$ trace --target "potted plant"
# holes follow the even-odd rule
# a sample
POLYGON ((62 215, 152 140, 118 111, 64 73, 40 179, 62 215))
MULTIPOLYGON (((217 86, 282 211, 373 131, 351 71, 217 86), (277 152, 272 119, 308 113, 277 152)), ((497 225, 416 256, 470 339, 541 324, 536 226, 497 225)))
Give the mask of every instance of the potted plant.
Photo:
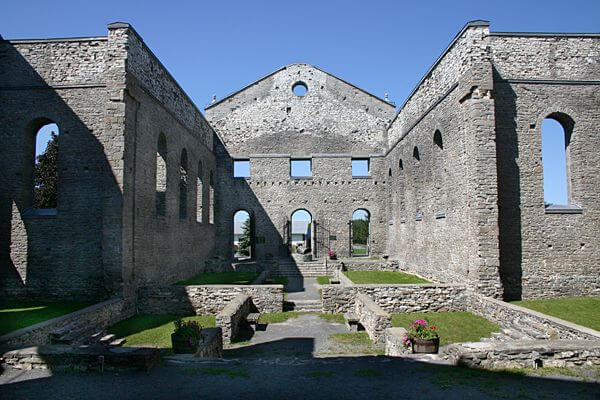
POLYGON ((436 325, 431 325, 427 319, 420 319, 415 321, 411 324, 407 333, 402 343, 407 348, 411 347, 413 353, 438 353, 439 349, 439 337, 436 325))
POLYGON ((179 319, 174 322, 175 329, 171 336, 172 346, 174 353, 196 353, 199 344, 203 339, 201 325, 195 321, 184 321, 179 319))
POLYGON ((329 249, 327 253, 330 260, 337 260, 337 256, 336 252, 330 249, 329 249))

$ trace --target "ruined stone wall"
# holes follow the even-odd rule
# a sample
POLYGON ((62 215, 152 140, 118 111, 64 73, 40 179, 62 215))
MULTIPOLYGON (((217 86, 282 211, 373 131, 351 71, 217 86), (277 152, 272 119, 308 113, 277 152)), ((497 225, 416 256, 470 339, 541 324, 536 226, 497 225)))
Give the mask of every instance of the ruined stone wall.
POLYGON ((124 241, 130 251, 123 254, 130 269, 125 268, 123 274, 132 284, 131 293, 140 285, 175 282, 202 272, 206 262, 214 253, 214 225, 208 221, 210 172, 215 170, 215 159, 212 153, 212 130, 201 114, 135 32, 128 25, 121 28, 128 32, 127 90, 125 101, 127 105, 126 134, 126 164, 132 167, 126 171, 125 178, 127 182, 124 211, 124 241), (165 215, 158 215, 156 206, 157 154, 160 133, 166 138, 166 174, 165 215), (200 173, 203 183, 201 222, 197 218, 197 180, 201 162, 202 166, 200 173), (187 168, 183 193, 181 187, 181 164, 184 152, 187 158, 187 168), (180 214, 183 205, 185 212, 180 214))
POLYGON ((320 236, 341 256, 349 255, 349 234, 348 223, 356 209, 364 208, 371 214, 370 235, 371 254, 382 254, 386 251, 387 219, 386 200, 387 170, 381 154, 384 147, 384 128, 393 115, 394 107, 310 65, 300 64, 287 67, 206 109, 207 117, 224 143, 216 143, 218 195, 216 200, 217 242, 229 244, 218 249, 223 257, 231 257, 234 212, 243 209, 249 211, 255 222, 255 236, 266 240, 257 241, 255 252, 258 258, 286 255, 283 243, 285 221, 298 209, 306 209, 324 229, 320 236), (312 177, 305 179, 293 179, 290 175, 290 162, 292 158, 312 159, 312 177), (366 178, 352 178, 351 157, 370 157, 370 176, 366 178), (250 159, 250 178, 233 178, 233 161, 235 159, 250 159), (308 88, 306 95, 300 98, 292 93, 292 85, 298 81, 305 82, 308 88), (330 243, 329 236, 334 236, 335 240, 330 243))
POLYGON ((123 148, 114 125, 106 122, 118 118, 122 110, 110 107, 109 89, 119 84, 117 75, 106 64, 125 56, 114 37, 55 40, 0 41, 3 73, 0 77, 0 169, 3 189, 0 194, 0 292, 8 296, 75 298, 100 298, 107 295, 106 270, 120 269, 120 259, 105 257, 106 252, 119 253, 121 244, 120 229, 123 148), (57 210, 42 211, 33 209, 33 169, 35 146, 35 134, 40 126, 53 121, 59 126, 58 187, 57 210))
POLYGON ((495 114, 497 138, 500 227, 500 256, 506 297, 510 299, 600 294, 600 240, 597 235, 600 224, 600 210, 598 200, 598 188, 600 184, 600 157, 597 150, 600 143, 598 128, 600 124, 600 37, 592 35, 558 35, 492 34, 491 39, 494 72, 495 114), (569 202, 567 211, 552 213, 544 207, 543 164, 541 158, 541 128, 543 120, 552 114, 567 128, 572 124, 571 138, 567 151, 569 202))
POLYGON ((498 267, 496 171, 494 167, 496 155, 491 93, 492 79, 486 36, 488 25, 481 23, 468 24, 447 51, 427 75, 405 105, 388 131, 390 139, 401 138, 399 142, 393 144, 386 160, 392 170, 392 180, 389 243, 390 256, 399 261, 401 268, 443 282, 467 282, 482 291, 494 296, 501 295, 498 267), (436 143, 436 130, 442 139, 436 143))

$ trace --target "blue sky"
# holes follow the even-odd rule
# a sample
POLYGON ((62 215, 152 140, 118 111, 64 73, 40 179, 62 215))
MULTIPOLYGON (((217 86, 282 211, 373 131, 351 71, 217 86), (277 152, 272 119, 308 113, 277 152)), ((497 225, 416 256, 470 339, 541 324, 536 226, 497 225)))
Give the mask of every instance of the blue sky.
POLYGON ((312 63, 382 98, 385 92, 400 106, 424 74, 467 21, 478 19, 490 20, 492 31, 600 32, 600 0, 545 1, 370 1, 318 1, 306 0, 299 2, 275 1, 180 1, 98 1, 4 1, 0 15, 0 33, 5 39, 87 36, 105 36, 107 23, 118 21, 130 22, 201 110, 209 102, 213 94, 221 98, 284 65, 296 62, 312 63))

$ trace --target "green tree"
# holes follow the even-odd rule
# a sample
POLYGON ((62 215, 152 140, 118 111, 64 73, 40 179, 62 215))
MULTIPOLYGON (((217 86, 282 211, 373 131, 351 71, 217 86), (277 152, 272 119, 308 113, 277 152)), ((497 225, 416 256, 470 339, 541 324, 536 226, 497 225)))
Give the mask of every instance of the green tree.
POLYGON ((242 229, 242 233, 239 239, 239 248, 238 253, 244 256, 250 256, 252 242, 251 238, 252 234, 251 218, 247 218, 244 222, 242 229))
POLYGON ((50 141, 48 142, 46 150, 41 154, 37 158, 34 170, 34 208, 57 208, 58 160, 58 137, 56 133, 52 132, 50 141))
POLYGON ((352 220, 352 237, 353 243, 358 244, 367 244, 368 235, 369 227, 369 221, 367 217, 365 217, 362 219, 352 220))

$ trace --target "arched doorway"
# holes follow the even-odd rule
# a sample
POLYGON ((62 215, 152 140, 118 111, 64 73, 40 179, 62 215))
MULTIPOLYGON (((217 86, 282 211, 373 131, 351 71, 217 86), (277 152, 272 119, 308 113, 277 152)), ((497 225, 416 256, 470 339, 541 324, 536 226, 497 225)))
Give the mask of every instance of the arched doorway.
POLYGON ((310 254, 312 250, 312 237, 311 233, 312 223, 312 216, 306 209, 298 209, 291 214, 291 227, 290 234, 291 238, 290 243, 292 253, 310 254))
POLYGON ((245 210, 240 210, 235 212, 233 218, 233 258, 239 260, 246 260, 251 259, 254 255, 254 224, 250 213, 245 210))
POLYGON ((370 213, 365 209, 358 209, 353 212, 350 224, 351 230, 351 241, 350 252, 352 257, 368 256, 370 252, 369 246, 370 238, 369 226, 370 224, 370 213))

